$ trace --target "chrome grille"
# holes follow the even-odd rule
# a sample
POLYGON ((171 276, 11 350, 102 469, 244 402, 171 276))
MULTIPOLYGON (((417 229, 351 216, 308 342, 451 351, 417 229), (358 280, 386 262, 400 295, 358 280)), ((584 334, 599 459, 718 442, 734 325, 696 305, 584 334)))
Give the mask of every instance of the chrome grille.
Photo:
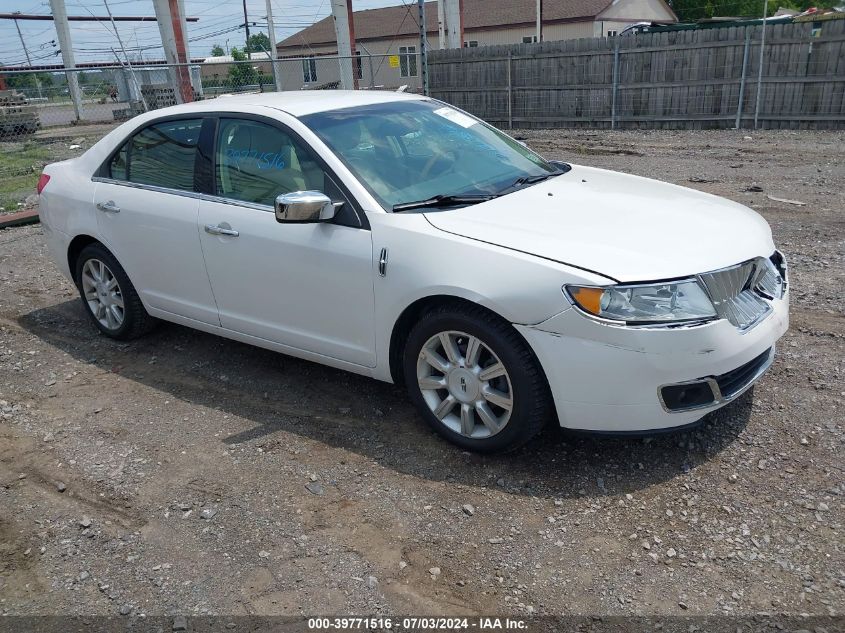
POLYGON ((772 310, 771 305, 755 292, 753 287, 766 265, 764 258, 757 258, 735 266, 699 275, 713 303, 718 316, 726 319, 739 329, 747 329, 756 323, 772 310))

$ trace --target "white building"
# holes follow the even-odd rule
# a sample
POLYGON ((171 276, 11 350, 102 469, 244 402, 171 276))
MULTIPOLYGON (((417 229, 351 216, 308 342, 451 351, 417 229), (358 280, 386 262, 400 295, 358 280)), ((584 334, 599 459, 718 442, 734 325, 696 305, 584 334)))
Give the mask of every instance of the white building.
MULTIPOLYGON (((404 5, 353 12, 356 52, 363 59, 357 66, 359 84, 392 87, 404 84, 417 88, 419 71, 419 28, 416 2, 408 2, 404 5), (399 56, 398 65, 392 65, 386 56, 399 56)), ((614 36, 627 26, 640 22, 676 23, 677 17, 665 0, 543 0, 542 24, 544 41, 614 36)), ((463 18, 463 43, 464 47, 536 42, 536 0, 462 0, 463 18)), ((329 16, 280 42, 277 46, 279 57, 298 58, 296 70, 301 66, 301 76, 290 77, 293 62, 284 63, 286 88, 318 86, 336 82, 338 78, 337 61, 319 58, 337 54, 336 37, 333 18, 329 16)), ((437 1, 430 1, 425 3, 427 42, 429 49, 439 48, 439 35, 437 1)))

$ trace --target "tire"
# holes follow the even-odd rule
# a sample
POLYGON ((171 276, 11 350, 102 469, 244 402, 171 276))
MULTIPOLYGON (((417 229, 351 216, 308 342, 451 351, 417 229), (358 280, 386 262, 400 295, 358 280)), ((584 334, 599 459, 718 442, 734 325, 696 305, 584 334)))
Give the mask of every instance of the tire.
POLYGON ((80 252, 75 265, 75 280, 85 309, 94 324, 103 334, 118 340, 131 340, 143 335, 153 328, 156 321, 146 311, 134 287, 122 267, 113 255, 101 243, 91 243, 80 252), (102 281, 96 279, 98 272, 102 277, 102 281), (103 307, 102 311, 96 308, 98 305, 103 307), (113 310, 108 306, 115 306, 113 310), (123 304, 121 309, 119 303, 123 304))
POLYGON ((410 331, 404 351, 403 366, 405 381, 411 399, 434 430, 449 441, 467 450, 486 453, 510 451, 522 446, 535 436, 552 417, 553 407, 547 380, 536 357, 523 339, 509 323, 479 306, 453 304, 438 307, 425 313, 410 331), (450 344, 452 359, 446 351, 446 341, 450 344), (505 372, 498 371, 497 363, 505 372))

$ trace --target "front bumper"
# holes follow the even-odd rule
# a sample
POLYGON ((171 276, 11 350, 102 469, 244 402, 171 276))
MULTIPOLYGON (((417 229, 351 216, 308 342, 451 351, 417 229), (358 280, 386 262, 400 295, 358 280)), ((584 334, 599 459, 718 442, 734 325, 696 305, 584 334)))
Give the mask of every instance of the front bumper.
POLYGON ((587 317, 575 309, 569 309, 538 325, 516 327, 535 352, 547 376, 562 427, 587 431, 620 433, 657 431, 690 424, 737 397, 754 383, 768 369, 771 359, 764 356, 788 328, 788 290, 782 299, 772 301, 772 311, 754 327, 741 331, 724 319, 697 326, 666 328, 642 328, 610 325, 587 317), (711 402, 671 411, 661 397, 663 386, 701 382, 711 384, 724 375, 740 377, 728 395, 715 391, 711 402), (754 371, 736 372, 744 366, 753 367, 754 371))

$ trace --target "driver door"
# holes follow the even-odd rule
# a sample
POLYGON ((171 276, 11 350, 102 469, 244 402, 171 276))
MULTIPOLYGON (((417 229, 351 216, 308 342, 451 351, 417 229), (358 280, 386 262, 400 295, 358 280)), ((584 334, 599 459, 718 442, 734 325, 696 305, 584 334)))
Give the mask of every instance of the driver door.
POLYGON ((368 367, 375 366, 373 259, 371 235, 363 216, 315 154, 279 123, 247 118, 219 118, 214 153, 214 199, 201 199, 199 211, 199 232, 206 265, 219 312, 222 327, 301 350, 368 367), (279 194, 305 190, 321 191, 341 205, 334 221, 325 223, 281 224, 276 221, 272 203, 279 194))

